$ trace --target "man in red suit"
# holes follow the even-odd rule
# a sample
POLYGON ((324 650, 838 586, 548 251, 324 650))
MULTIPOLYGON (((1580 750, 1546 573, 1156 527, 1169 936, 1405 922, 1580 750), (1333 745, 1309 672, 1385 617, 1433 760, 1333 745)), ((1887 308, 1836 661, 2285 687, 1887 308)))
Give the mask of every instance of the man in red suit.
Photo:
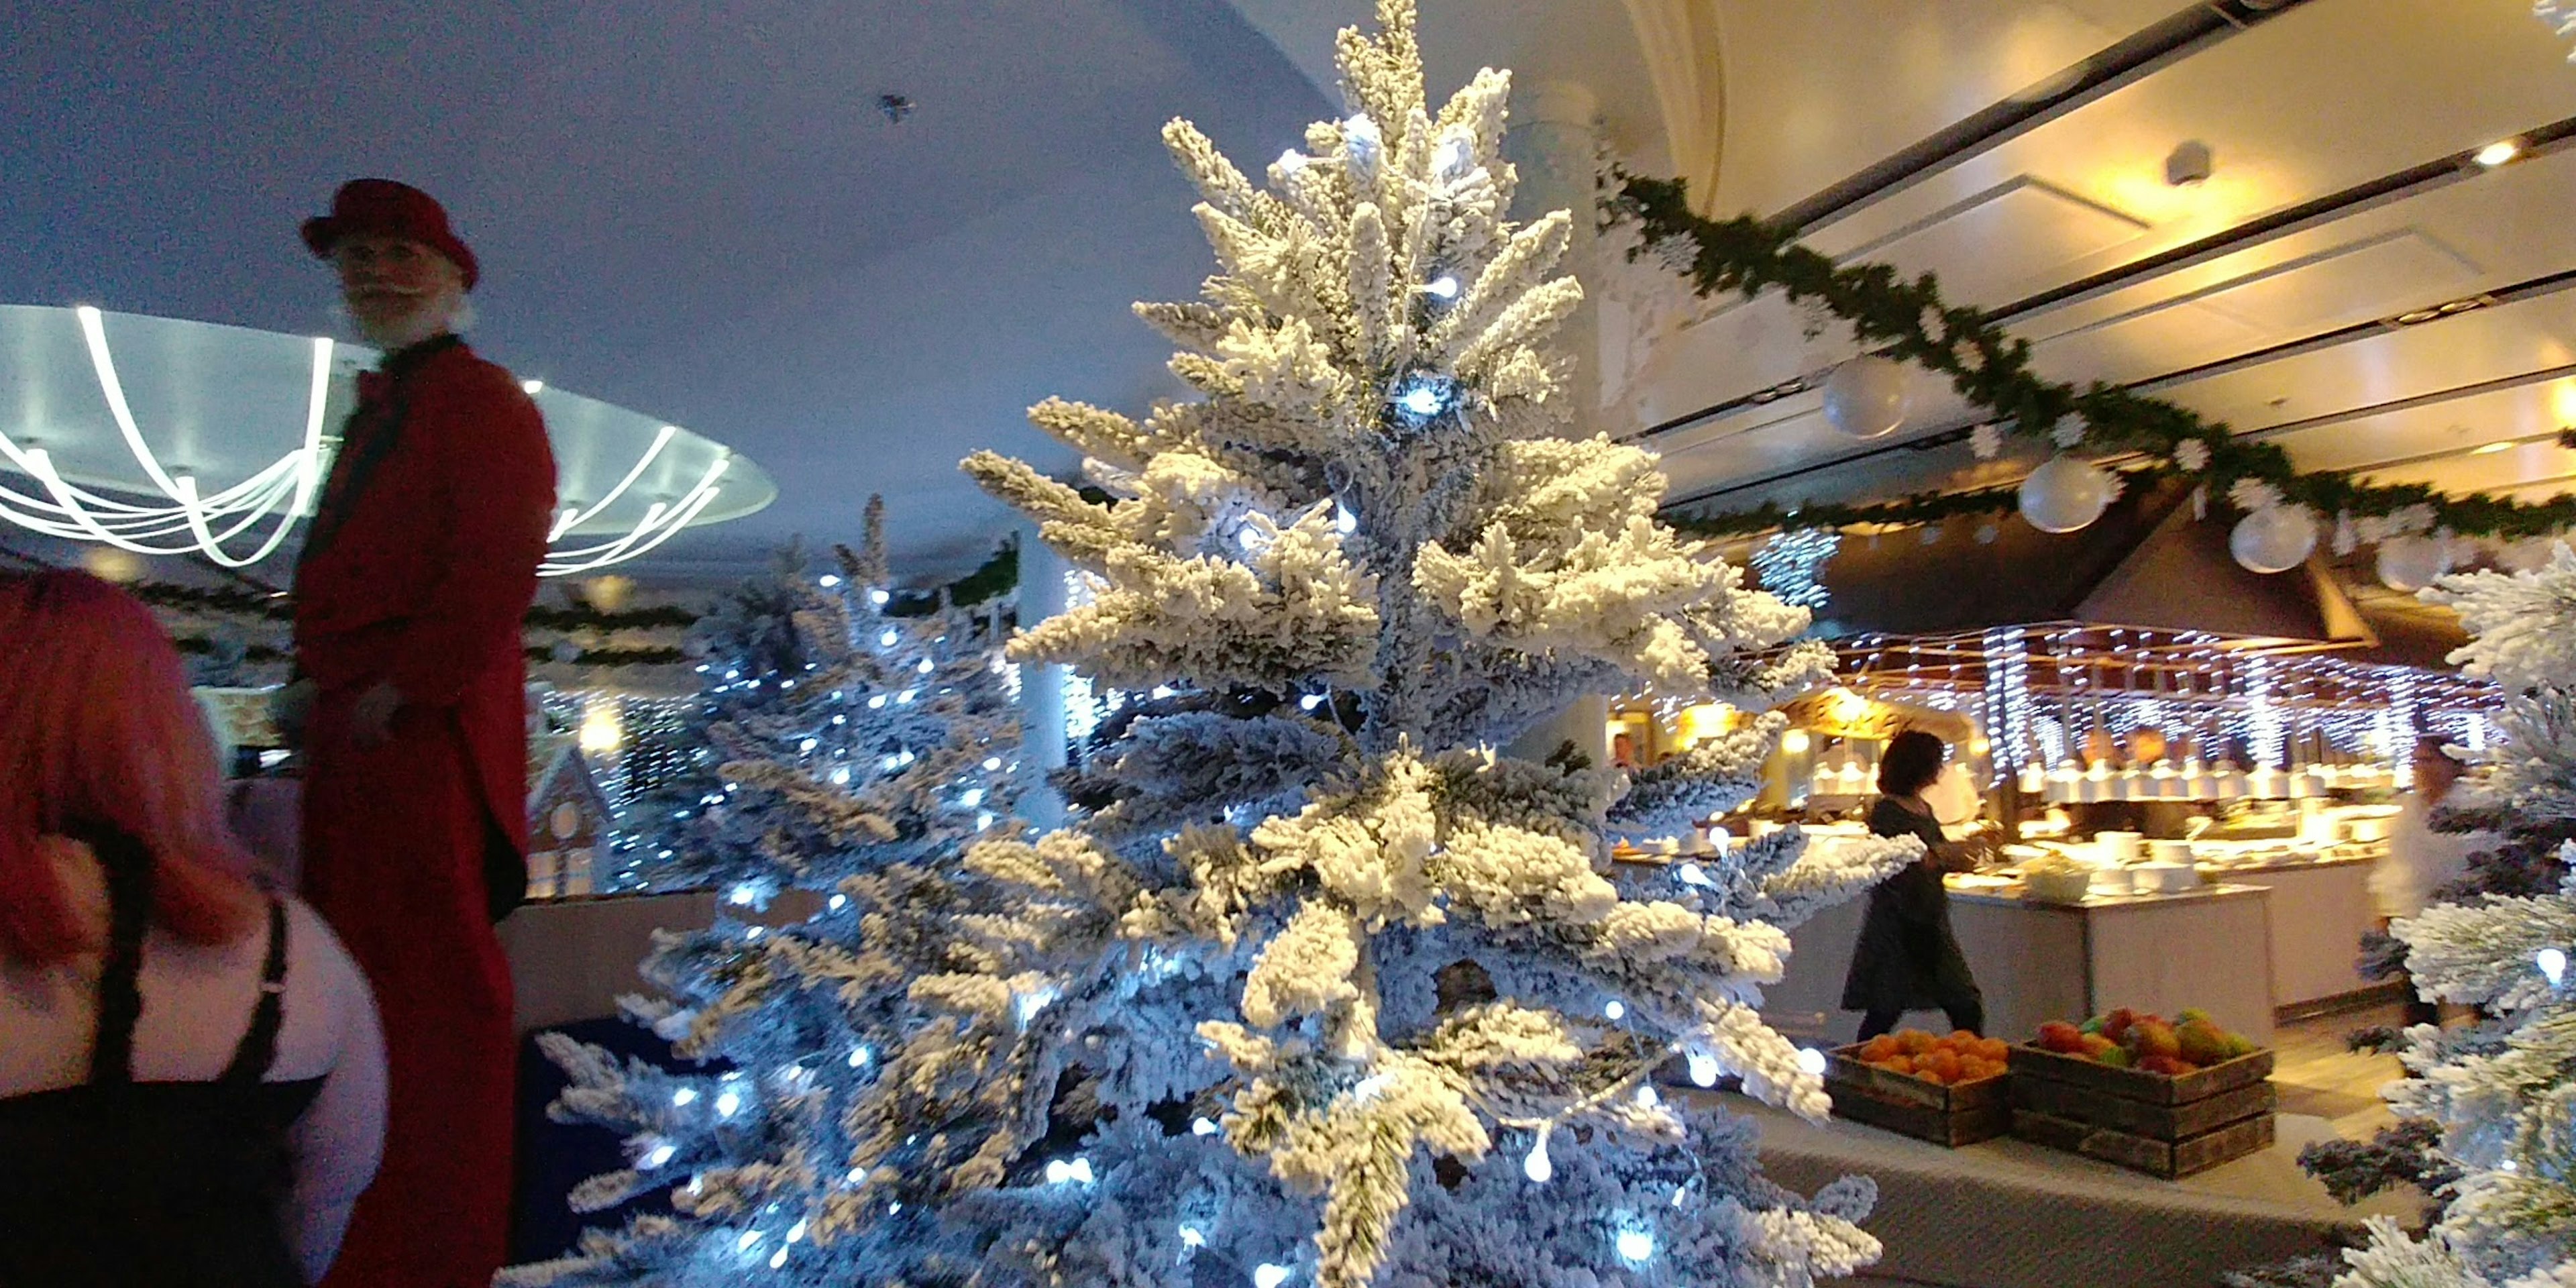
POLYGON ((384 351, 378 370, 365 374, 298 560, 294 620, 298 680, 284 708, 302 707, 306 892, 370 977, 383 1018, 391 1083, 384 1166, 359 1204, 328 1285, 481 1288, 507 1257, 515 1044, 509 971, 492 923, 524 894, 526 736, 521 620, 532 601, 554 502, 555 468, 540 414, 509 371, 476 356, 456 334, 479 269, 430 196, 386 179, 358 179, 339 189, 330 213, 302 225, 306 246, 336 267, 346 307, 364 337, 384 351))

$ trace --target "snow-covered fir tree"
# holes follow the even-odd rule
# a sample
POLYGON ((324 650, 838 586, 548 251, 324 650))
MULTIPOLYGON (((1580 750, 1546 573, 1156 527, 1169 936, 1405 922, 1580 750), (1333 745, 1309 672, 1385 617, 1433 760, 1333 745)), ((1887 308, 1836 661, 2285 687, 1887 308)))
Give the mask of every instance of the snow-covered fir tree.
MULTIPOLYGON (((2387 1092, 2417 1150, 2373 1161, 2442 1180, 2438 1219, 2417 1239, 2385 1219, 2372 1223, 2368 1245, 2348 1252, 2336 1288, 2569 1288, 2576 1285, 2576 993, 2567 977, 2568 952, 2576 946, 2576 844, 2559 851, 2550 889, 2452 890, 2472 897, 2437 905, 2392 927, 2417 988, 2427 998, 2474 1006, 2480 1019, 2468 1027, 2410 1029, 2402 1056, 2410 1077, 2387 1092)), ((2576 824, 2576 557, 2563 545, 2547 567, 2521 574, 2479 573, 2443 579, 2425 598, 2457 607, 2474 641, 2452 658, 2509 691, 2500 742, 2480 758, 2481 772, 2460 788, 2469 816, 2510 817, 2525 831, 2576 824)))
POLYGON ((1435 114, 1425 101, 1411 0, 1381 0, 1376 37, 1345 31, 1338 54, 1350 115, 1318 126, 1256 186, 1186 122, 1166 128, 1222 267, 1197 301, 1137 310, 1183 346, 1171 369, 1206 396, 1143 420, 1051 400, 1032 418, 1080 451, 1108 503, 988 452, 967 467, 1093 580, 1089 602, 1019 634, 1009 654, 1130 691, 1172 690, 1087 765, 1072 827, 982 842, 955 869, 929 863, 843 883, 845 918, 767 936, 724 969, 768 991, 767 1011, 725 1010, 750 1057, 729 1080, 592 1064, 564 1105, 626 1131, 640 1169, 593 1183, 594 1201, 686 1171, 675 1217, 641 1219, 516 1282, 731 1284, 748 1273, 811 1285, 1429 1288, 1810 1284, 1874 1260, 1866 1179, 1801 1198, 1759 1177, 1752 1124, 1654 1078, 1667 1065, 1820 1118, 1821 1062, 1763 1024, 1755 1008, 1785 967, 1787 927, 1920 855, 1910 839, 1811 853, 1790 829, 1698 866, 1606 876, 1615 837, 1664 835, 1750 798, 1782 721, 1767 715, 1635 779, 1564 753, 1534 762, 1499 751, 1583 694, 1637 689, 1764 710, 1829 674, 1826 650, 1793 644, 1808 614, 1743 586, 1740 571, 1653 520, 1665 484, 1651 452, 1564 433, 1566 359, 1548 343, 1580 292, 1553 272, 1570 216, 1507 222, 1515 172, 1500 156, 1508 76, 1487 70, 1435 114), (840 989, 840 1015, 787 1002, 840 989))
POLYGON ((719 885, 735 905, 762 905, 789 885, 828 890, 841 876, 944 851, 1008 815, 1017 798, 1018 762, 1014 669, 998 657, 998 629, 989 615, 940 605, 928 615, 896 616, 882 532, 882 500, 870 498, 860 548, 837 547, 830 570, 817 573, 797 546, 778 552, 772 573, 737 587, 700 623, 691 640, 704 685, 682 738, 692 750, 683 767, 623 810, 615 889, 662 891, 719 885))

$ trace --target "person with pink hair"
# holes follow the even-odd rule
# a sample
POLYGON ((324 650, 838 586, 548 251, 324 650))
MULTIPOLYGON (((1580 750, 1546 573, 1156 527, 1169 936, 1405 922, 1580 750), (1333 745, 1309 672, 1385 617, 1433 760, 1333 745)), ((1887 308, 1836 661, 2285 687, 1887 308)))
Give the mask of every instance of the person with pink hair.
POLYGON ((225 827, 215 744, 187 687, 179 654, 141 602, 84 572, 0 578, 0 1284, 291 1287, 317 1282, 331 1263, 355 1202, 375 1172, 383 1135, 385 1074, 377 1016, 362 974, 321 918, 298 899, 260 892, 244 875, 252 864, 225 827))

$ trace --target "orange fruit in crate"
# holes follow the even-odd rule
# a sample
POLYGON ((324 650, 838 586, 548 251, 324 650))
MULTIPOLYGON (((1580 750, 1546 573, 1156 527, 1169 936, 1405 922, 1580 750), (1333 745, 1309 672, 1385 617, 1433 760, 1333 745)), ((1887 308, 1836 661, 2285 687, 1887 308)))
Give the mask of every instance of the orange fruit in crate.
POLYGON ((1933 1049, 1936 1040, 1928 1033, 1917 1030, 1901 1031, 1897 1036, 1900 1047, 1905 1054, 1918 1055, 1933 1049))
POLYGON ((1938 1085, 1945 1085, 1953 1079, 1942 1073, 1937 1069, 1918 1069, 1913 1076, 1923 1081, 1938 1085))
POLYGON ((1888 1058, 1884 1061, 1876 1062, 1876 1066, 1891 1072, 1910 1076, 1914 1071, 1914 1063, 1911 1057, 1900 1054, 1888 1058))
POLYGON ((1861 1047, 1860 1057, 1863 1061, 1873 1063, 1884 1060, 1899 1053, 1898 1043, 1892 1037, 1883 1034, 1870 1040, 1861 1047))
POLYGON ((1955 1046, 1971 1044, 1980 1040, 1979 1035, 1964 1029, 1959 1029, 1953 1031, 1948 1037, 1948 1041, 1955 1046))
MULTIPOLYGON (((1932 1053, 1929 1062, 1929 1069, 1944 1081, 1953 1081, 1959 1078, 1961 1065, 1958 1056, 1954 1053, 1945 1049, 1932 1053)), ((1922 1063, 1918 1061, 1918 1072, 1922 1067, 1922 1063)))

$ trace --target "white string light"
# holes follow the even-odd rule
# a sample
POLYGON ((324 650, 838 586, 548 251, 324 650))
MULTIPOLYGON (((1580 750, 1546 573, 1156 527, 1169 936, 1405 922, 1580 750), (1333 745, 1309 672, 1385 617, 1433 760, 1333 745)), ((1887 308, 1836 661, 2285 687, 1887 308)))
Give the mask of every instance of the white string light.
MULTIPOLYGON (((64 477, 51 452, 0 433, 0 462, 35 481, 34 490, 0 484, 0 518, 52 538, 105 544, 141 555, 200 554, 226 568, 248 567, 277 553, 299 519, 310 515, 338 440, 325 438, 325 418, 336 346, 329 338, 314 338, 300 445, 229 486, 209 492, 196 476, 163 462, 150 444, 127 396, 100 309, 83 305, 73 310, 103 402, 141 478, 131 491, 157 497, 140 502, 82 486, 64 477)), ((614 487, 587 505, 566 505, 550 525, 548 555, 538 571, 548 577, 579 575, 647 554, 696 521, 722 494, 720 482, 732 463, 731 451, 720 448, 701 478, 676 501, 657 501, 622 535, 569 548, 557 544, 631 492, 683 432, 666 424, 614 487)), ((542 381, 522 382, 531 397, 545 388, 542 381)))

